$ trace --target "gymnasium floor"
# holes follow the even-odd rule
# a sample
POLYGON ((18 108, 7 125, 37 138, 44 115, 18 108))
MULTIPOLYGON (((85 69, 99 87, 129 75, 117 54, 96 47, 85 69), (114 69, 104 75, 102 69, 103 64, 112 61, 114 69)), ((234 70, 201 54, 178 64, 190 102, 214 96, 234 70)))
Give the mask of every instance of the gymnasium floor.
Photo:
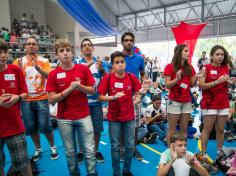
MULTIPOLYGON (((57 147, 60 156, 58 160, 52 161, 50 158, 50 148, 45 138, 46 137, 42 137, 41 144, 42 142, 43 153, 41 158, 38 162, 40 170, 41 171, 40 176, 65 176, 69 175, 67 168, 67 166, 64 149, 60 135, 58 131, 59 130, 55 130, 55 143, 57 147)), ((158 163, 160 158, 160 154, 166 149, 166 146, 160 141, 158 139, 156 144, 140 144, 137 146, 139 150, 144 156, 144 161, 138 161, 135 159, 133 159, 132 168, 132 172, 134 176, 155 176, 158 168, 158 163)), ((104 121, 104 131, 102 134, 100 145, 99 147, 101 152, 105 155, 105 163, 97 163, 97 170, 100 176, 112 176, 112 170, 110 149, 110 145, 108 131, 108 125, 107 121, 104 121)), ((199 152, 198 143, 200 141, 191 138, 188 142, 188 150, 194 153, 199 152)), ((208 146, 208 153, 212 159, 215 159, 216 147, 216 143, 214 140, 210 140, 208 146)), ((32 156, 34 152, 34 148, 31 139, 27 136, 28 146, 28 151, 30 156, 32 156)), ((7 171, 10 165, 10 158, 7 149, 5 149, 6 153, 6 165, 5 170, 7 171)), ((86 176, 86 172, 84 162, 80 165, 81 175, 86 176)), ((231 142, 225 142, 225 146, 236 146, 236 141, 231 142)), ((193 114, 195 117, 195 121, 194 125, 198 126, 198 118, 199 120, 198 114, 193 114)), ((219 172, 217 175, 225 175, 219 172)))

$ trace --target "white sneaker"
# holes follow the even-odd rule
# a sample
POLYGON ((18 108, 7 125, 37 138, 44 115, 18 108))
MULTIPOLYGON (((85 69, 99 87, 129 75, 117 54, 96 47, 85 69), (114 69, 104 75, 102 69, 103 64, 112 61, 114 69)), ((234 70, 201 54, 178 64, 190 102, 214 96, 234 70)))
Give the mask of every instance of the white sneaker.
POLYGON ((51 147, 51 160, 55 160, 59 158, 59 153, 58 155, 57 148, 55 147, 51 147))
POLYGON ((34 162, 35 161, 38 161, 40 159, 42 151, 41 147, 40 149, 36 149, 34 154, 32 158, 34 162))

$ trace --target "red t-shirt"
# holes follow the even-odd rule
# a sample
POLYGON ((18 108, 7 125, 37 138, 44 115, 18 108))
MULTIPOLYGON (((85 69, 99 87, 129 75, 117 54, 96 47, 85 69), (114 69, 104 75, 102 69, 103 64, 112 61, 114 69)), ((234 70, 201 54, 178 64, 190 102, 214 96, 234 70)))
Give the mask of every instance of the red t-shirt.
MULTIPOLYGON (((95 81, 93 77, 91 72, 87 66, 81 64, 77 64, 70 70, 64 70, 60 67, 56 68, 55 70, 51 71, 48 77, 46 88, 47 92, 54 92, 58 93, 61 92, 70 86, 71 82, 75 81, 76 76, 80 79, 82 85, 89 86, 94 86, 95 81)), ((63 119, 72 120, 76 120, 84 118, 90 114, 89 112, 87 94, 84 93, 78 90, 75 90, 72 92, 66 97, 61 101, 58 102, 58 106, 57 117, 63 119)))
POLYGON ((132 120, 134 120, 134 109, 132 97, 133 96, 133 92, 137 92, 141 89, 141 85, 139 81, 134 74, 128 73, 130 74, 126 73, 124 78, 117 78, 114 73, 110 74, 107 74, 102 80, 98 88, 98 93, 103 95, 107 94, 111 96, 117 94, 115 93, 123 91, 125 95, 117 100, 113 100, 109 102, 108 113, 107 117, 109 121, 117 121, 124 122, 132 120))
MULTIPOLYGON (((223 82, 223 83, 217 85, 209 89, 203 90, 202 91, 203 99, 202 97, 201 104, 201 108, 204 109, 220 109, 229 108, 228 89, 227 82, 223 82)), ((225 75, 229 75, 229 70, 227 66, 215 67, 213 65, 209 64, 204 66, 206 67, 206 78, 205 82, 207 83, 215 81, 221 76, 227 74, 225 75)))
MULTIPOLYGON (((19 102, 16 102, 12 107, 8 108, 0 107, 0 137, 7 137, 23 133, 25 132, 25 130, 20 114, 20 106, 19 102)), ((27 88, 23 74, 21 70, 18 66, 12 65, 8 65, 8 68, 0 73, 0 95, 2 95, 2 89, 4 89, 6 94, 7 93, 18 95, 23 93, 27 93, 27 88)))
MULTIPOLYGON (((191 77, 193 77, 196 73, 194 69, 191 64, 192 72, 191 76, 183 75, 182 76, 180 80, 178 81, 176 85, 171 88, 170 87, 169 99, 178 102, 183 103, 190 102, 191 100, 190 92, 191 82, 191 77)), ((176 77, 176 73, 174 69, 174 65, 173 64, 169 64, 165 67, 164 74, 166 76, 171 76, 171 80, 175 79, 176 77)), ((183 72, 183 67, 182 70, 183 72)))

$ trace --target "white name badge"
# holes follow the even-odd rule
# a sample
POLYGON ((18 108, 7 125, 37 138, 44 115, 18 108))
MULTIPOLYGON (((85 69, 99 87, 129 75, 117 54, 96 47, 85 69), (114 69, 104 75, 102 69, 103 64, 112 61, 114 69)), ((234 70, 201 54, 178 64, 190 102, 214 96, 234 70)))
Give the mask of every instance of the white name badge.
POLYGON ((115 84, 115 88, 123 88, 123 83, 116 82, 115 84))
POLYGON ((66 78, 66 76, 65 72, 61 73, 58 73, 57 75, 57 79, 66 78))
POLYGON ((15 80, 15 74, 4 74, 4 78, 6 81, 11 80, 15 80))
POLYGON ((213 75, 214 74, 218 75, 217 74, 217 70, 211 70, 210 73, 211 74, 213 75))
POLYGON ((181 82, 180 87, 185 89, 189 86, 187 84, 183 83, 182 84, 181 82))

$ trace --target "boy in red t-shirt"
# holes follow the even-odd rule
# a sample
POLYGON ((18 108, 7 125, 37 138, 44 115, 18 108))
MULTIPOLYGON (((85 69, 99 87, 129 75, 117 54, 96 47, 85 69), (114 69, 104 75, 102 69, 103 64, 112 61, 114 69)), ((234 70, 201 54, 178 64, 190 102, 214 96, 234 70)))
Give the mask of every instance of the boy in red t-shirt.
POLYGON ((86 65, 78 64, 74 64, 72 61, 72 46, 68 40, 60 39, 56 41, 54 48, 55 48, 56 55, 59 59, 61 63, 59 67, 58 67, 49 74, 46 89, 49 93, 49 102, 53 104, 58 102, 58 111, 57 113, 59 130, 65 147, 68 166, 71 175, 80 175, 78 165, 78 158, 76 155, 76 135, 80 141, 79 141, 85 157, 87 173, 90 175, 96 176, 96 164, 95 149, 94 134, 93 127, 89 110, 88 103, 87 94, 95 94, 94 84, 95 82, 91 72, 86 65))
POLYGON ((12 65, 7 65, 7 61, 9 56, 8 49, 8 45, 4 41, 0 41, 0 83, 1 81, 0 88, 0 126, 0 175, 4 175, 4 159, 2 154, 3 152, 4 144, 6 143, 11 156, 12 163, 12 167, 9 169, 8 174, 17 171, 21 172, 23 176, 32 176, 32 173, 29 161, 27 150, 27 144, 24 132, 25 130, 20 114, 20 101, 25 98, 26 98, 27 94, 27 89, 24 77, 22 72, 19 67, 12 65))
POLYGON ((111 144, 112 161, 113 171, 113 175, 117 176, 121 175, 120 170, 120 143, 121 135, 123 135, 124 141, 125 150, 123 171, 123 176, 132 176, 131 169, 131 163, 133 155, 134 145, 134 139, 135 119, 133 101, 133 97, 136 103, 140 97, 139 90, 141 89, 141 85, 139 81, 135 75, 125 72, 126 62, 125 64, 124 54, 117 51, 111 54, 111 62, 113 67, 114 73, 106 75, 101 82, 98 88, 99 98, 100 101, 108 101, 109 103, 108 110, 109 132, 111 144), (105 95, 108 93, 108 96, 105 95))

